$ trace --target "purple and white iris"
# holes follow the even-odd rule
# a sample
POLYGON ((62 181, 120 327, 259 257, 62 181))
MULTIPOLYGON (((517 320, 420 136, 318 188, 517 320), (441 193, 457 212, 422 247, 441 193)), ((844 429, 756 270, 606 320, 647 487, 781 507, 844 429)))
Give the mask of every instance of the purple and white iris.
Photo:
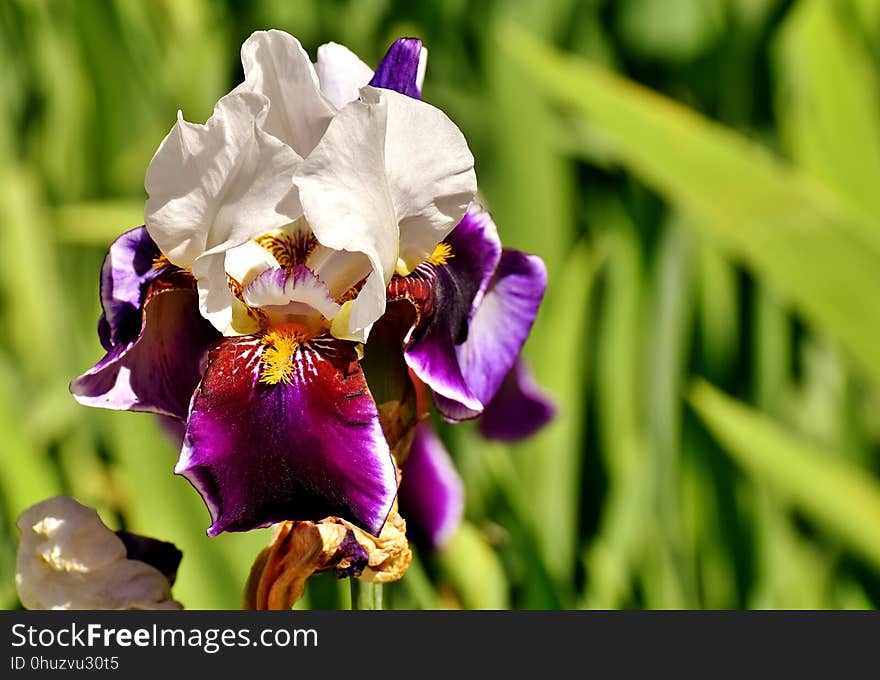
MULTIPOLYGON (((494 403, 507 398, 504 408, 519 409, 516 391, 523 374, 517 359, 542 299, 547 275, 540 258, 502 248, 492 219, 473 203, 477 188, 471 153, 461 132, 441 110, 419 100, 427 54, 418 39, 397 40, 374 72, 349 50, 333 43, 320 47, 315 65, 294 37, 279 31, 255 32, 241 47, 245 81, 220 100, 204 126, 179 119, 156 153, 147 172, 145 225, 123 234, 111 247, 102 267, 99 336, 108 354, 70 386, 75 399, 89 406, 159 413, 186 425, 177 471, 200 492, 212 516, 208 534, 248 530, 287 520, 317 520, 334 515, 378 536, 398 495, 398 474, 361 361, 373 325, 406 309, 398 348, 415 378, 431 389, 438 409, 451 423, 483 415, 487 433, 505 437, 504 414, 491 416, 494 403)), ((440 508, 429 489, 419 491, 418 477, 453 479, 429 458, 438 441, 422 422, 404 476, 411 470, 410 507, 440 508)), ((540 426, 551 414, 544 400, 533 390, 535 408, 524 407, 510 426, 513 437, 529 429, 529 414, 540 426)), ((450 519, 426 531, 434 545, 450 531, 450 519)))

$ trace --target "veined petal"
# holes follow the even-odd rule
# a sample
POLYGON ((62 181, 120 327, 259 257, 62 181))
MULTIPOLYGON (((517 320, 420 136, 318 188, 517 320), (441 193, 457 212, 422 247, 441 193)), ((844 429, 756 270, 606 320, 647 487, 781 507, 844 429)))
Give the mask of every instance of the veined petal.
POLYGON ((244 531, 285 520, 317 520, 334 514, 378 535, 391 508, 397 489, 395 469, 379 423, 377 410, 362 373, 353 344, 326 338, 289 348, 289 376, 271 385, 261 381, 261 365, 266 346, 259 338, 228 338, 212 349, 204 377, 192 401, 183 449, 175 471, 185 476, 201 494, 211 513, 210 536, 225 531, 244 531))
POLYGON ((103 312, 98 324, 99 337, 105 349, 110 350, 115 346, 133 341, 140 331, 143 301, 147 287, 165 268, 155 265, 160 252, 144 227, 140 226, 124 233, 113 242, 103 262, 100 281, 100 295, 103 312))
POLYGON ((474 417, 481 413, 484 405, 478 392, 468 383, 468 377, 460 365, 458 345, 469 336, 469 320, 474 314, 474 306, 481 298, 481 293, 488 285, 501 257, 501 245, 494 223, 486 214, 473 211, 468 213, 447 239, 448 253, 433 266, 423 265, 412 275, 403 279, 412 294, 411 301, 424 297, 424 272, 432 271, 434 278, 432 308, 423 326, 414 333, 405 353, 407 363, 416 375, 434 391, 436 404, 449 402, 448 407, 440 409, 446 416, 448 410, 460 419, 474 417))
POLYGON ((385 162, 387 181, 399 227, 398 273, 407 274, 431 255, 436 245, 446 237, 461 219, 475 195, 477 187, 473 156, 462 133, 442 110, 391 90, 382 90, 382 96, 387 102, 387 126, 385 136, 385 162))
POLYGON ((272 323, 290 323, 298 321, 300 317, 313 316, 316 311, 326 319, 333 319, 340 309, 340 305, 334 300, 323 281, 304 265, 298 265, 290 269, 277 269, 265 271, 243 290, 243 299, 248 306, 261 308, 268 316, 272 323))
POLYGON ((348 104, 333 120, 319 144, 295 172, 293 181, 297 188, 306 218, 318 242, 327 248, 361 253, 369 260, 372 271, 356 299, 347 303, 343 316, 345 324, 334 325, 334 335, 363 340, 368 328, 384 311, 384 289, 393 272, 397 256, 398 225, 385 176, 385 144, 386 104, 377 95, 366 101, 358 101, 348 104))
POLYGON ((367 65, 355 54, 345 46, 330 42, 319 47, 317 53, 317 61, 315 66, 322 93, 337 109, 341 109, 347 104, 358 99, 359 89, 367 84, 373 76, 373 70, 367 65))
MULTIPOLYGON (((456 347, 458 362, 465 381, 474 396, 485 405, 496 395, 502 382, 518 356, 533 324, 546 287, 547 275, 543 262, 539 257, 504 248, 497 268, 479 306, 470 321, 467 339, 456 347)), ((473 417, 469 411, 440 393, 434 402, 448 420, 455 421, 473 417)))
POLYGON ((147 293, 142 313, 142 324, 135 339, 130 342, 113 347, 97 365, 71 383, 70 391, 80 404, 117 410, 146 411, 185 419, 190 400, 201 376, 201 364, 208 347, 218 336, 214 329, 199 313, 190 275, 178 271, 152 282, 147 293))
POLYGON ((401 38, 393 43, 382 60, 377 67, 375 73, 369 81, 370 86, 394 90, 400 93, 416 99, 421 99, 421 87, 424 76, 427 58, 427 51, 422 45, 422 41, 416 38, 401 38))
POLYGON ((547 394, 535 380, 521 356, 504 379, 498 391, 486 407, 478 425, 480 432, 485 438, 506 441, 516 441, 531 436, 551 421, 557 409, 547 394))
POLYGON ((256 31, 246 40, 241 49, 241 58, 246 80, 235 91, 249 90, 266 96, 269 101, 268 111, 261 128, 286 144, 302 157, 306 157, 314 148, 323 135, 336 112, 335 108, 322 93, 318 75, 309 57, 297 39, 282 30, 256 31))
POLYGON ((400 512, 406 520, 409 533, 417 543, 433 551, 442 548, 460 523, 464 513, 464 489, 463 484, 444 445, 428 421, 422 421, 417 427, 411 451, 403 469, 399 495, 400 512))
POLYGON ((245 242, 255 236, 295 220, 302 212, 290 182, 293 170, 300 159, 290 147, 260 129, 267 116, 269 102, 264 96, 251 92, 235 91, 220 99, 206 125, 187 123, 180 113, 177 123, 163 141, 151 162, 146 175, 145 186, 149 196, 145 212, 146 227, 153 239, 172 263, 184 268, 191 267, 197 258, 205 252, 219 252, 245 242))

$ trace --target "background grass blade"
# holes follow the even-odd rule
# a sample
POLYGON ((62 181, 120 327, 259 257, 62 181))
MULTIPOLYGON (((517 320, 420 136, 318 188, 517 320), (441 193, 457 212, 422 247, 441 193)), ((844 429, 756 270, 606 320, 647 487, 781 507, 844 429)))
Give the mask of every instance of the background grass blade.
POLYGON ((880 484, 866 471, 840 457, 817 449, 809 443, 800 440, 765 416, 725 395, 705 382, 696 382, 688 398, 704 423, 734 459, 755 479, 763 482, 783 496, 812 520, 868 559, 876 566, 880 566, 880 484))
POLYGON ((880 244, 877 225, 850 211, 814 182, 773 159, 765 150, 741 136, 664 97, 574 57, 565 56, 535 40, 527 33, 511 24, 504 29, 501 45, 508 57, 526 67, 532 76, 531 83, 548 97, 588 120, 610 139, 625 166, 695 218, 694 224, 706 231, 759 276, 765 278, 812 321, 838 339, 877 380, 880 375, 880 306, 864 305, 862 299, 880 299, 880 244))
MULTIPOLYGON (((876 67, 856 24, 846 15, 846 3, 835 3, 822 0, 801 0, 784 23, 777 45, 776 73, 779 78, 777 101, 782 137, 795 160, 858 209, 864 211, 874 220, 880 220, 880 132, 880 103, 876 67)), ((880 239, 879 229, 874 232, 874 239, 880 239)))

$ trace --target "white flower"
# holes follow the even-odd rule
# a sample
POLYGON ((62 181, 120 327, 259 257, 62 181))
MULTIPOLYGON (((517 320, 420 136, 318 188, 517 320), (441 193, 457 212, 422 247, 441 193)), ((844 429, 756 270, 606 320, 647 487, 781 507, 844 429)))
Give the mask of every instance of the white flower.
POLYGON ((16 566, 16 584, 22 604, 28 609, 181 609, 181 605, 172 599, 168 579, 156 568, 144 562, 127 559, 124 542, 104 525, 95 511, 66 496, 58 496, 32 506, 23 512, 18 519, 18 527, 21 533, 16 566))
MULTIPOLYGON (((144 219, 149 233, 172 263, 191 268, 198 282, 201 313, 226 335, 253 333, 265 325, 267 316, 251 305, 259 296, 244 292, 264 271, 306 264, 335 303, 304 313, 303 296, 281 281, 276 295, 269 296, 277 313, 279 296, 289 294, 291 320, 311 327, 318 318, 338 337, 364 341, 372 323, 385 311, 385 286, 395 272, 407 273, 424 260, 459 221, 477 190, 472 156, 460 131, 439 109, 396 92, 367 86, 373 71, 345 47, 332 43, 319 47, 316 67, 294 37, 275 30, 255 33, 241 47, 245 81, 220 100, 206 125, 189 124, 181 117, 161 145, 148 169, 145 185, 149 195, 144 219)), ((424 72, 424 52, 418 66, 424 72)))

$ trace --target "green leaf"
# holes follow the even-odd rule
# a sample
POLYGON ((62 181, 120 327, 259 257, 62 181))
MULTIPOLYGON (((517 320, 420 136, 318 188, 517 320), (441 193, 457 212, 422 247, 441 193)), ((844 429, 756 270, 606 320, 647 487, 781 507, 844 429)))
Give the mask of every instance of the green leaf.
POLYGON ((808 319, 834 336, 876 379, 880 380, 880 307, 863 302, 880 298, 880 253, 877 236, 878 225, 850 211, 817 182, 780 163, 759 146, 660 95, 581 60, 548 48, 517 27, 508 24, 501 33, 501 46, 510 59, 522 64, 532 76, 531 84, 594 125, 611 140, 625 166, 694 218, 694 224, 714 237, 728 251, 777 288, 808 319))
POLYGON ((506 609, 509 605, 507 594, 507 580, 496 553, 479 530, 469 523, 465 522, 454 535, 450 542, 437 558, 443 576, 450 583, 466 609, 506 609))
POLYGON ((617 3, 617 26, 628 50, 644 59, 663 61, 677 64, 687 62, 696 58, 718 39, 724 30, 725 9, 721 0, 704 0, 698 3, 691 0, 623 0, 617 3))
POLYGON ((55 218, 60 238, 69 243, 96 245, 108 247, 121 233, 144 223, 144 200, 104 200, 61 205, 55 212, 55 218))
POLYGON ((576 246, 548 288, 547 296, 534 327, 527 354, 533 361, 534 372, 539 381, 550 393, 558 405, 556 418, 537 435, 520 445, 514 453, 522 487, 529 500, 529 514, 520 518, 529 524, 542 549, 545 563, 559 583, 569 583, 578 551, 577 535, 580 511, 580 484, 582 463, 581 444, 585 428, 584 406, 587 400, 587 363, 589 335, 588 323, 593 285, 604 258, 604 247, 591 247, 582 242, 576 246))
MULTIPOLYGON (((777 107, 781 129, 795 160, 860 210, 864 210, 874 219, 880 219, 880 115, 880 96, 875 65, 863 42, 854 22, 846 23, 841 12, 842 4, 818 0, 802 0, 787 19, 777 49, 778 98, 777 107)), ((874 238, 880 241, 880 230, 874 230, 874 238)))
POLYGON ((738 463, 757 481, 764 483, 786 499, 819 525, 880 568, 880 485, 868 471, 855 465, 842 456, 819 450, 811 444, 801 440, 764 415, 729 397, 707 383, 699 381, 691 389, 689 399, 701 419, 734 460, 738 463))
POLYGON ((0 411, 0 489, 5 509, 9 511, 9 518, 13 522, 23 510, 31 505, 61 492, 59 480, 47 452, 31 435, 23 418, 22 405, 18 396, 22 389, 13 363, 0 353, 0 401, 4 406, 0 411))

